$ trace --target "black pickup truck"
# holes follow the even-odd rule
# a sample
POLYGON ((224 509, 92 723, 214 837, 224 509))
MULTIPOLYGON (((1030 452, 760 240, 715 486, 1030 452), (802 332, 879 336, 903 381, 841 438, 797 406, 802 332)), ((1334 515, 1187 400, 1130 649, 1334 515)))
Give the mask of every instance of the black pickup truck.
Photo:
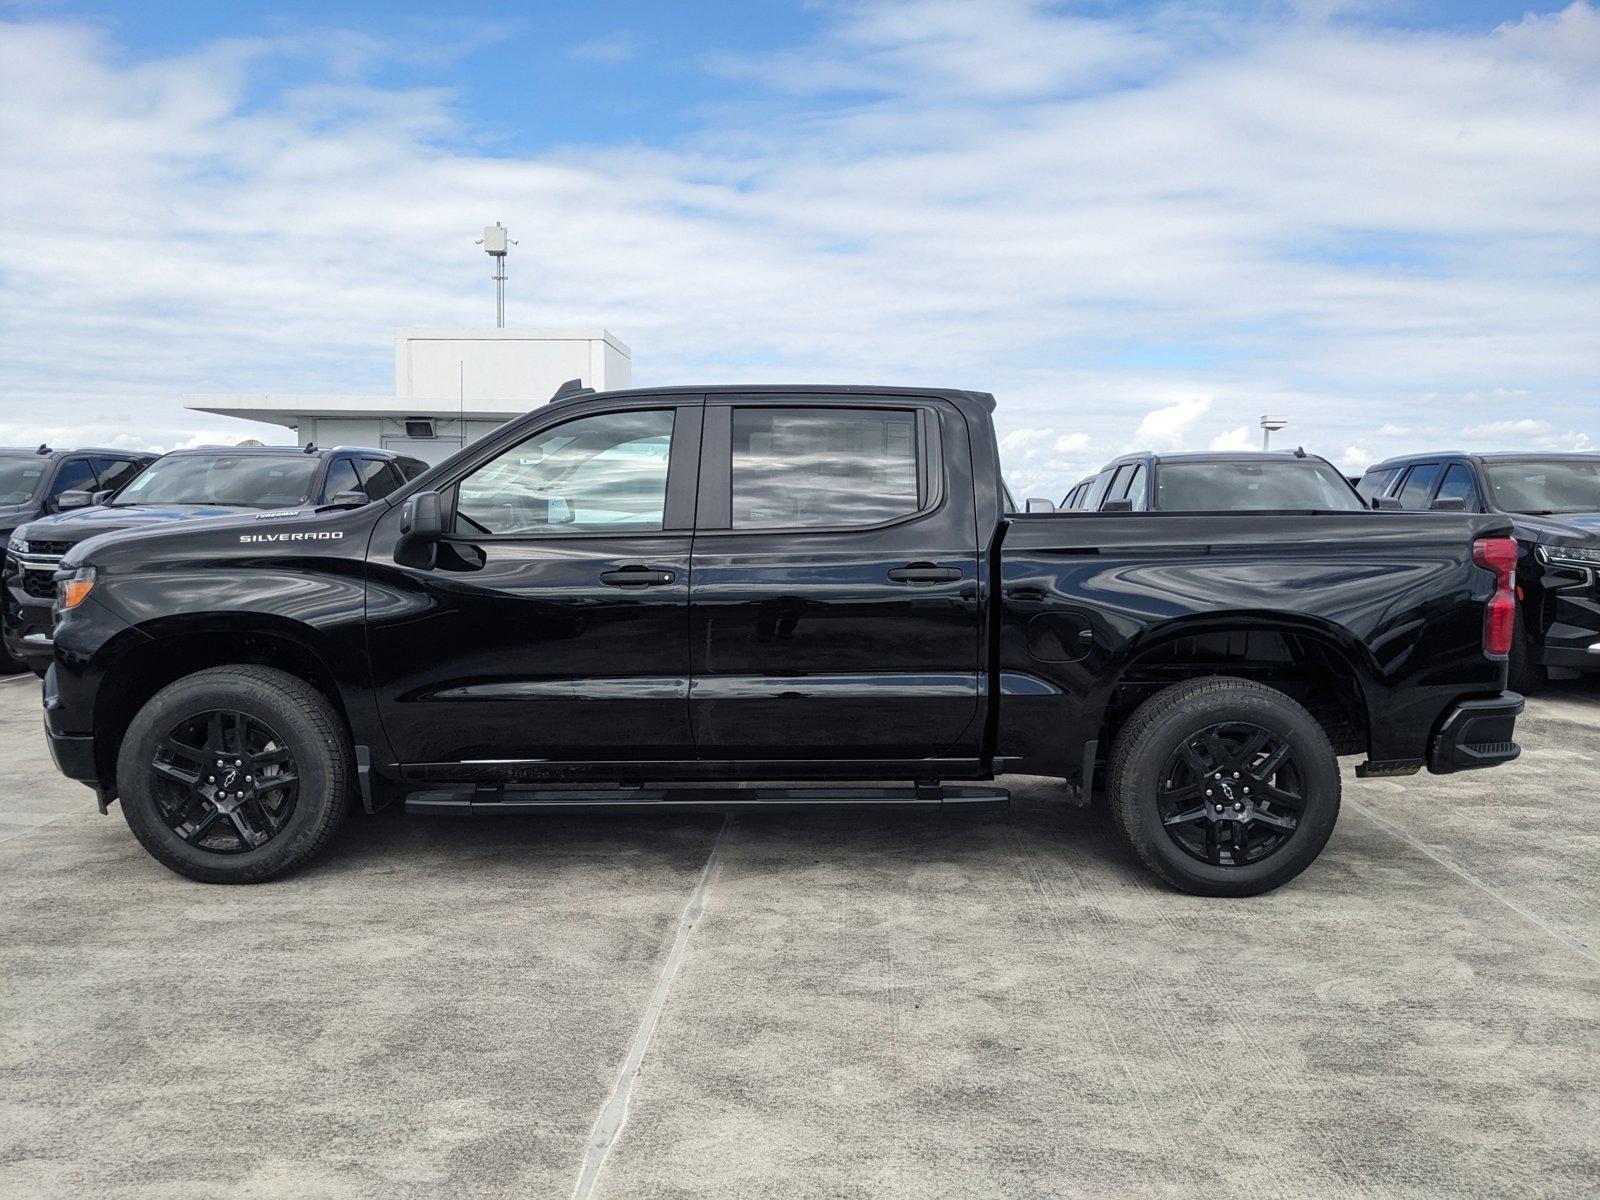
POLYGON ((596 394, 569 385, 552 402, 507 425, 383 500, 108 535, 74 547, 60 570, 54 662, 44 684, 47 733, 59 769, 115 800, 145 848, 175 871, 210 882, 265 880, 317 854, 349 804, 477 814, 599 806, 943 805, 1004 803, 1003 790, 976 785, 1007 772, 1062 776, 1077 799, 1103 784, 1120 829, 1143 862, 1178 887, 1210 895, 1257 894, 1296 876, 1321 852, 1339 812, 1339 755, 1366 755, 1358 774, 1446 773, 1511 760, 1520 697, 1503 691, 1515 548, 1505 516, 1353 512, 1027 515, 1008 511, 987 395, 960 391, 833 387, 679 388, 596 394))

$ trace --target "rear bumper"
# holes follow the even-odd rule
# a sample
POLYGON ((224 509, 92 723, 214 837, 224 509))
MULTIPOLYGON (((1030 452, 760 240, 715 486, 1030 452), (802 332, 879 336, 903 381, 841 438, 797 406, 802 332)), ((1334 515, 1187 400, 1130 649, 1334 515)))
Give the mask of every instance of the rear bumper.
POLYGON ((1515 721, 1525 705, 1522 696, 1512 692, 1504 692, 1495 697, 1460 701, 1447 712, 1429 744, 1427 764, 1430 773, 1441 774, 1490 767, 1514 760, 1520 755, 1521 748, 1514 740, 1515 721))

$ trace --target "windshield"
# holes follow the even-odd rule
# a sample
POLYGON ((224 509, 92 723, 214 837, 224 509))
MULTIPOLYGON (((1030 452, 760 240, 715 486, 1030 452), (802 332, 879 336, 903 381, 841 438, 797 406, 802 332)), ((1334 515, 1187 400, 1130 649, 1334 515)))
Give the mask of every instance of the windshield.
POLYGON ((1157 472, 1157 510, 1162 511, 1313 510, 1358 511, 1366 508, 1344 478, 1329 464, 1307 460, 1285 461, 1160 463, 1157 472))
POLYGON ((152 464, 111 501, 112 506, 180 504, 201 504, 250 508, 292 507, 307 502, 320 460, 303 455, 228 455, 208 456, 182 455, 161 459, 152 464))
POLYGON ((26 503, 34 496, 47 465, 47 460, 31 455, 26 457, 0 457, 0 505, 16 505, 26 503))
POLYGON ((1566 460, 1524 461, 1485 464, 1495 507, 1503 511, 1527 514, 1600 511, 1600 458, 1593 462, 1566 460))

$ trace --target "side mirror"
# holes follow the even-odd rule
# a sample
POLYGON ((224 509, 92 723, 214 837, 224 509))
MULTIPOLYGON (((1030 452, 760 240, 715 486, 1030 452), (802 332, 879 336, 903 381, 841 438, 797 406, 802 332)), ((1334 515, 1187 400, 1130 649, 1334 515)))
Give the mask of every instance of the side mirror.
POLYGON ((400 535, 395 548, 395 560, 403 565, 431 569, 437 565, 438 544, 443 534, 442 500, 438 492, 420 492, 407 499, 401 510, 400 535))
POLYGON ((1126 498, 1103 501, 1100 512, 1133 512, 1133 500, 1126 498))
POLYGON ((430 543, 438 540, 443 534, 443 523, 441 495, 436 492, 421 492, 407 499, 402 510, 401 523, 401 536, 404 541, 414 543, 430 543))
POLYGON ((55 506, 58 511, 88 507, 93 503, 93 498, 89 492, 77 490, 61 492, 56 499, 55 506))
POLYGON ((92 502, 92 506, 100 506, 105 504, 114 494, 114 489, 103 489, 93 493, 92 502))
POLYGON ((1040 498, 1028 498, 1025 503, 1025 511, 1030 514, 1037 513, 1047 514, 1057 512, 1052 500, 1040 498))
POLYGON ((1372 501, 1373 510, 1390 511, 1402 510, 1402 505, 1398 497, 1375 497, 1372 501))
POLYGON ((1430 511, 1453 512, 1466 512, 1466 504, 1464 498, 1460 497, 1441 497, 1434 500, 1430 506, 1430 511))
POLYGON ((329 506, 348 508, 360 507, 370 502, 370 497, 358 490, 338 492, 327 502, 329 506))

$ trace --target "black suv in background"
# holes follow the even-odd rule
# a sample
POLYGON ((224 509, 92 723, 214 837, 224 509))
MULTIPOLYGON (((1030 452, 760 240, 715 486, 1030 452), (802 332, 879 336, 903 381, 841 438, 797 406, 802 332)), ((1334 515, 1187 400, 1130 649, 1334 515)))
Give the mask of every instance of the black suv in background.
POLYGON ((1515 626, 1510 663, 1510 687, 1524 693, 1546 682, 1551 670, 1600 672, 1600 453, 1489 453, 1437 452, 1390 459, 1368 468, 1358 486, 1359 493, 1376 508, 1510 514, 1519 548, 1516 578, 1520 617, 1515 626))
POLYGON ((1094 478, 1075 485, 1062 507, 1089 511, 1216 512, 1265 511, 1292 512, 1356 512, 1367 507, 1343 475, 1328 460, 1298 452, 1244 452, 1134 453, 1109 462, 1094 478))
MULTIPOLYGON (((128 482, 156 457, 153 453, 115 449, 54 450, 43 444, 34 450, 0 448, 0 546, 4 545, 18 526, 63 509, 62 498, 66 493, 82 493, 81 500, 87 503, 88 493, 113 492, 128 482)), ((23 666, 0 645, 0 673, 14 672, 23 666)))
POLYGON ((325 450, 309 447, 212 447, 178 451, 152 461, 153 456, 141 456, 150 465, 112 496, 97 494, 91 507, 78 505, 8 531, 3 579, 3 623, 5 651, 11 659, 42 675, 52 657, 51 610, 55 595, 54 574, 63 555, 78 543, 102 534, 181 521, 240 515, 242 510, 284 510, 333 504, 349 507, 380 499, 429 469, 423 461, 375 449, 344 447, 325 450))

